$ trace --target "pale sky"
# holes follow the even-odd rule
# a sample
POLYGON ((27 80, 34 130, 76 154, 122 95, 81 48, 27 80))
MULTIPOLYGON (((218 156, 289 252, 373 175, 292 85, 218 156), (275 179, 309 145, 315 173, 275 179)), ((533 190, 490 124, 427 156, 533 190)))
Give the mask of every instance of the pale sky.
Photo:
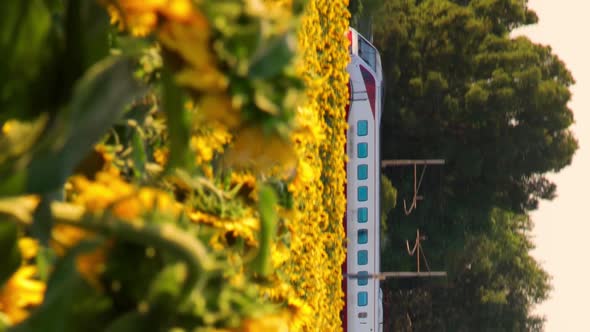
POLYGON ((543 202, 538 210, 531 214, 535 223, 534 234, 537 247, 533 254, 553 277, 552 283, 554 287, 550 299, 538 307, 538 312, 547 317, 546 332, 590 332, 590 251, 590 173, 590 64, 590 41, 587 35, 590 31, 590 0, 529 0, 529 7, 536 11, 540 21, 537 25, 518 30, 518 34, 526 35, 535 42, 551 46, 554 52, 564 61, 576 80, 576 84, 572 87, 573 97, 569 105, 574 112, 576 123, 573 128, 580 145, 572 164, 557 174, 550 177, 557 185, 557 198, 549 202, 543 202))

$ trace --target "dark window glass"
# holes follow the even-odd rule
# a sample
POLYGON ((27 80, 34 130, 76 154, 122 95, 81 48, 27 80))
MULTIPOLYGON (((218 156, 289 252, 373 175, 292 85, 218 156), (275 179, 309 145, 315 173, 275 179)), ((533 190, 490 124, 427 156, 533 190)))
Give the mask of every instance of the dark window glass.
POLYGON ((362 164, 357 166, 357 179, 360 180, 366 180, 368 177, 368 165, 366 164, 362 164))
POLYGON ((368 276, 368 272, 366 271, 362 271, 358 272, 358 274, 359 276, 357 280, 357 285, 359 286, 363 286, 368 285, 368 278, 366 277, 363 278, 362 276, 368 276))
POLYGON ((366 120, 361 120, 357 121, 357 135, 360 136, 367 136, 368 134, 368 121, 366 120))
POLYGON ((358 250, 357 263, 359 265, 367 265, 368 263, 368 251, 366 250, 360 250, 359 252, 358 250))
POLYGON ((358 201, 363 202, 368 200, 368 187, 366 186, 361 186, 357 188, 358 201))
POLYGON ((357 233, 358 237, 357 238, 357 243, 360 244, 364 244, 368 243, 368 230, 366 229, 359 229, 357 233))
POLYGON ((368 156, 368 144, 366 143, 358 143, 357 146, 357 157, 360 158, 367 158, 368 156))
POLYGON ((361 223, 366 223, 368 220, 368 208, 359 208, 357 212, 358 216, 357 214, 358 222, 361 223))
POLYGON ((376 71, 376 56, 377 52, 376 48, 367 41, 361 37, 359 35, 358 42, 358 53, 361 58, 374 70, 372 71, 376 71))
POLYGON ((358 292, 357 298, 358 306, 363 307, 363 306, 367 306, 368 302, 368 292, 364 291, 360 292, 358 292))

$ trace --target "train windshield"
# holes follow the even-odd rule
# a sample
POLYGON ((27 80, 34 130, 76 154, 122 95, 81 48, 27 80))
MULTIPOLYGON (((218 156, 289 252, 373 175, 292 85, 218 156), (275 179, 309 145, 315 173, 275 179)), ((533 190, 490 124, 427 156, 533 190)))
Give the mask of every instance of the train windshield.
POLYGON ((376 72, 376 63, 377 51, 375 47, 359 35, 358 42, 358 53, 361 58, 367 63, 374 72, 376 72))

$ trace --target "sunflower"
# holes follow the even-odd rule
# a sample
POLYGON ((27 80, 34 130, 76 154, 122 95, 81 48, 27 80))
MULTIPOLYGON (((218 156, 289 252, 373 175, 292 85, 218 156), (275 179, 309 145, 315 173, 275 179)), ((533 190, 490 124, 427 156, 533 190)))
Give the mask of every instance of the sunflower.
POLYGON ((290 315, 287 313, 268 315, 252 319, 247 319, 243 321, 242 325, 236 332, 289 332, 289 323, 290 315))
POLYGON ((193 19, 193 5, 191 0, 103 0, 111 18, 111 23, 117 25, 122 30, 129 30, 133 36, 145 36, 154 31, 163 18, 182 22, 186 22, 193 19))
POLYGON ((18 244, 23 259, 23 263, 20 267, 3 286, 0 286, 0 312, 4 313, 10 324, 16 324, 27 318, 29 314, 29 310, 41 304, 43 300, 46 284, 37 278, 38 272, 37 266, 27 263, 38 254, 38 244, 35 240, 26 237, 20 239, 18 244))

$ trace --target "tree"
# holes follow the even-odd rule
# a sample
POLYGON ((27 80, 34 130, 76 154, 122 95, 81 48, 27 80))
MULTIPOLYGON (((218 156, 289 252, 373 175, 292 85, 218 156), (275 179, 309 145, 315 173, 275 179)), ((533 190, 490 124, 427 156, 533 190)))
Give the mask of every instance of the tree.
POLYGON ((397 192, 396 188, 392 185, 391 181, 385 176, 381 174, 380 199, 380 222, 381 230, 380 228, 381 240, 381 248, 388 248, 387 225, 387 218, 390 212, 396 207, 397 203, 397 192))
MULTIPOLYGON (((540 199, 554 199, 556 186, 544 176, 548 172, 557 172, 571 163, 578 144, 570 129, 574 119, 567 104, 571 96, 569 88, 575 82, 564 63, 546 46, 536 44, 524 37, 511 38, 509 33, 519 26, 535 23, 538 17, 521 0, 385 0, 375 19, 375 42, 381 53, 384 72, 387 81, 382 143, 384 159, 446 159, 442 173, 427 172, 420 189, 425 198, 411 215, 405 215, 402 209, 395 209, 388 220, 387 249, 388 264, 384 269, 415 270, 415 258, 405 255, 406 240, 412 240, 418 227, 428 238, 422 243, 432 270, 446 270, 450 273, 449 282, 410 280, 388 282, 386 293, 398 303, 406 301, 407 305, 395 309, 399 316, 410 319, 414 330, 423 331, 522 330, 533 331, 542 329, 543 320, 531 314, 530 307, 547 297, 549 277, 529 254, 532 246, 527 234, 531 227, 526 213, 537 208, 540 199)), ((400 169, 386 174, 397 189, 400 198, 412 197, 413 188, 412 174, 400 169)), ((404 330, 404 323, 396 321, 396 330, 404 330)))
MULTIPOLYGON (((569 128, 573 121, 573 115, 567 104, 570 98, 569 86, 575 82, 562 61, 552 53, 550 47, 535 44, 523 37, 511 39, 508 34, 515 27, 536 21, 536 16, 519 1, 475 1, 456 3, 445 0, 410 1, 386 0, 376 18, 375 41, 382 54, 384 73, 387 79, 382 152, 384 159, 427 158, 446 159, 442 178, 424 178, 423 188, 441 187, 440 202, 420 202, 421 208, 407 217, 398 208, 390 217, 398 224, 390 229, 391 242, 397 249, 405 247, 404 241, 419 227, 427 234, 439 234, 437 238, 431 237, 427 245, 439 252, 444 249, 462 250, 467 236, 485 231, 489 227, 490 213, 494 207, 522 213, 535 209, 540 199, 553 199, 556 186, 545 177, 545 173, 558 171, 570 163, 578 144, 569 128), (494 17, 506 19, 503 29, 496 27, 494 17)), ((389 171, 388 176, 403 198, 412 195, 411 175, 389 171)), ((400 257, 398 264, 405 265, 400 257)), ((441 252, 441 260, 446 261, 441 252)))
POLYGON ((394 306, 394 315, 389 323, 397 327, 396 331, 403 330, 409 319, 415 331, 534 331, 541 330, 544 319, 531 313, 532 307, 547 298, 550 287, 550 277, 528 253, 534 247, 530 238, 532 223, 529 217, 495 209, 492 213, 490 232, 469 239, 464 249, 454 257, 453 264, 448 266, 450 274, 447 282, 434 282, 413 281, 414 287, 404 289, 398 284, 395 291, 386 292, 394 306))
POLYGON ((563 62, 552 53, 550 47, 535 44, 523 37, 511 40, 507 34, 517 26, 534 22, 534 13, 524 9, 519 1, 472 1, 463 6, 446 0, 410 1, 389 0, 385 2, 377 20, 375 40, 382 54, 387 85, 384 131, 392 134, 384 137, 384 158, 440 157, 447 160, 448 175, 445 180, 453 198, 462 201, 468 200, 486 210, 495 205, 520 212, 536 209, 539 199, 553 198, 555 188, 542 174, 551 171, 555 172, 570 164, 578 143, 569 129, 573 121, 573 114, 567 106, 570 96, 569 86, 575 82, 563 62))

